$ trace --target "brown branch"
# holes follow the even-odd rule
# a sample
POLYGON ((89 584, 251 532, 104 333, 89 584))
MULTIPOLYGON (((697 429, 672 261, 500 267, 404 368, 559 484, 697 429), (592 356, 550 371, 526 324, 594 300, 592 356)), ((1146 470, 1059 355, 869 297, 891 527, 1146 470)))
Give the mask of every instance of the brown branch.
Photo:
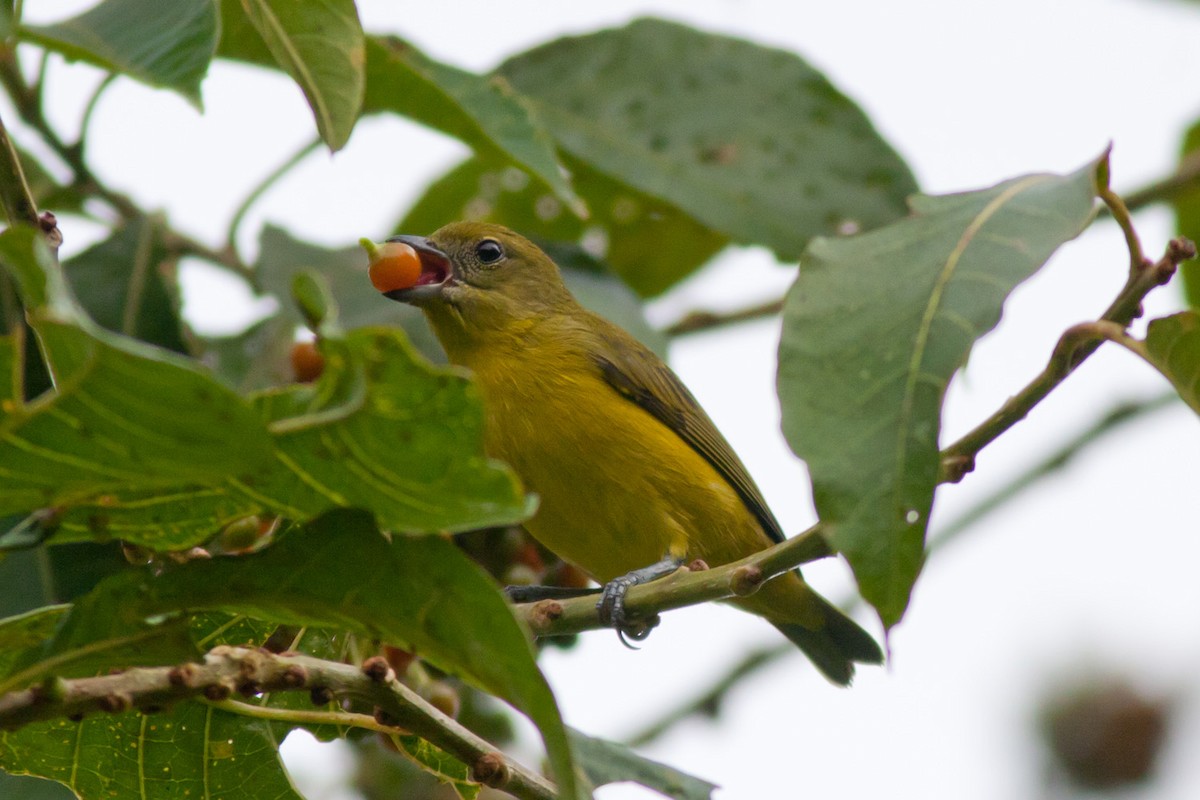
POLYGON ((322 722, 418 735, 471 767, 473 779, 527 800, 556 800, 557 789, 544 778, 516 762, 442 712, 404 685, 382 658, 371 658, 361 667, 294 654, 276 654, 253 648, 218 646, 207 652, 203 663, 151 668, 135 668, 116 675, 74 679, 50 678, 33 687, 0 696, 0 730, 12 730, 36 721, 63 718, 78 720, 91 713, 120 713, 136 709, 146 714, 183 700, 204 698, 226 711, 258 717, 285 718, 303 725, 322 722), (351 698, 376 709, 373 717, 342 712, 289 712, 247 704, 225 702, 236 692, 246 696, 281 691, 309 691, 316 705, 325 705, 333 698, 351 698))
MULTIPOLYGON (((769 579, 801 564, 829 556, 833 552, 822 535, 818 524, 790 539, 735 562, 710 569, 698 562, 662 579, 631 587, 625 599, 625 607, 631 618, 645 621, 646 627, 654 627, 658 613, 704 602, 751 594, 769 579)), ((516 605, 515 609, 537 636, 556 636, 612 627, 600 620, 594 595, 562 600, 544 600, 516 605)))
POLYGON ((663 330, 669 337, 710 330, 733 324, 775 316, 782 310, 785 298, 778 298, 760 304, 724 314, 705 311, 694 311, 663 330))

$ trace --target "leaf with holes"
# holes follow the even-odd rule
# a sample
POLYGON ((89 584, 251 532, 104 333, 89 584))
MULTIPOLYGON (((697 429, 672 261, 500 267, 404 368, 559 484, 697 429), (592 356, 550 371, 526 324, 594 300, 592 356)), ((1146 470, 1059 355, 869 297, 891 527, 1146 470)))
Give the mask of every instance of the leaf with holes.
POLYGON ((832 544, 848 558, 863 594, 889 627, 901 619, 923 560, 924 535, 938 479, 941 406, 949 379, 965 362, 974 342, 998 323, 1006 295, 1039 268, 1060 245, 1078 235, 1092 218, 1098 162, 1066 176, 1043 174, 1014 179, 985 190, 913 200, 913 217, 854 238, 814 240, 802 258, 799 276, 786 298, 778 377, 784 432, 793 450, 808 463, 817 510, 832 544))
POLYGON ((76 17, 50 25, 21 27, 18 34, 21 39, 60 53, 68 58, 86 61, 108 71, 124 74, 149 85, 176 90, 195 105, 200 106, 200 83, 215 52, 218 33, 218 17, 212 0, 106 0, 76 17))
POLYGON ((904 198, 917 188, 907 166, 877 133, 861 110, 804 61, 794 54, 660 20, 642 19, 622 28, 557 40, 510 59, 496 70, 529 99, 563 151, 614 179, 689 214, 704 227, 739 242, 769 246, 784 260, 796 258, 812 235, 834 233, 847 228, 869 229, 905 215, 904 198))

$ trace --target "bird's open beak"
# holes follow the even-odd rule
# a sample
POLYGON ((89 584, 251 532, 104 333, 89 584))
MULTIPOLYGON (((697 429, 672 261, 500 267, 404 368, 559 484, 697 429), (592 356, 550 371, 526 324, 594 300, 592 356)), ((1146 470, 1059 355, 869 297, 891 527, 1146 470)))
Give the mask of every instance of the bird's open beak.
POLYGON ((415 285, 407 289, 397 289, 383 294, 390 299, 416 305, 440 297, 444 288, 455 283, 452 263, 448 256, 428 239, 424 237, 409 235, 397 235, 386 240, 390 242, 402 242, 413 248, 417 253, 421 262, 421 272, 415 285))

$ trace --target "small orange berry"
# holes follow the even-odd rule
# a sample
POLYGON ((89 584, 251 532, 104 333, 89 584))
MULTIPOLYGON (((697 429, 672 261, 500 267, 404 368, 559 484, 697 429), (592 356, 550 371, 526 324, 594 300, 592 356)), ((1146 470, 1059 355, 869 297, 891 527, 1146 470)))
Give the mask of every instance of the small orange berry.
POLYGON ((382 293, 409 288, 416 285, 421 273, 421 260, 415 249, 401 242, 387 242, 375 248, 373 252, 369 252, 370 260, 368 275, 375 288, 382 293))
POLYGON ((309 383, 314 381, 322 374, 324 367, 324 359, 318 350, 314 342, 296 342, 290 350, 290 360, 295 380, 302 383, 309 383))

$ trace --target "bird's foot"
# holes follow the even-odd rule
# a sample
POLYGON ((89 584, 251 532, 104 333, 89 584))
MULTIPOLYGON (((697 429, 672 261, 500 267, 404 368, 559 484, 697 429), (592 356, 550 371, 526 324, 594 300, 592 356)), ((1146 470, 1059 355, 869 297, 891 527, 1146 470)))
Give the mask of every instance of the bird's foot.
POLYGON ((632 586, 652 581, 673 573, 682 565, 682 558, 668 557, 660 561, 643 568, 637 569, 611 580, 602 587, 600 599, 597 603, 597 610, 601 623, 615 628, 622 643, 635 650, 628 640, 643 641, 660 622, 658 614, 645 618, 632 618, 626 610, 625 597, 632 586))

